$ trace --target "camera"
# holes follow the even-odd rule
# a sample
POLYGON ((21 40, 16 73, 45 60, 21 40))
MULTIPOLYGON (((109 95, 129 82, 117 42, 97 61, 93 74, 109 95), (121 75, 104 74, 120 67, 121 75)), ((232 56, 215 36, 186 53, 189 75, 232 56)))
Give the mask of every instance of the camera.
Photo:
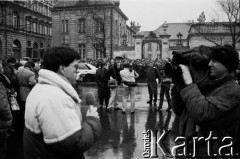
POLYGON ((173 55, 172 59, 173 60, 166 63, 164 68, 165 74, 166 74, 172 77, 172 80, 175 85, 181 85, 181 86, 185 85, 182 76, 182 71, 179 65, 182 64, 188 66, 192 77, 194 82, 198 84, 200 82, 202 86, 202 81, 206 81, 208 77, 208 73, 209 69, 208 68, 208 64, 209 64, 212 51, 211 47, 204 46, 200 46, 192 49, 183 50, 179 51, 173 51, 173 55))

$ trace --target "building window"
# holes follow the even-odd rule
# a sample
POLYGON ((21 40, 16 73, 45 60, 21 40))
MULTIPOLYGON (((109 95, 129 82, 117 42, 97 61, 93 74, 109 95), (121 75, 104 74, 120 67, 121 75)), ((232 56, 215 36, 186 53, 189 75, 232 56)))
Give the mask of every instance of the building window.
POLYGON ((43 25, 41 23, 39 26, 40 34, 43 34, 43 25))
POLYGON ((95 20, 96 22, 95 26, 96 24, 96 32, 103 32, 104 30, 104 22, 102 18, 98 18, 95 20))
POLYGON ((33 22, 33 32, 36 33, 37 31, 37 27, 36 22, 33 22))
POLYGON ((230 31, 230 27, 228 26, 223 26, 223 31, 229 32, 230 31))
POLYGON ((95 44, 95 48, 94 46, 95 50, 95 58, 98 59, 104 58, 104 56, 102 52, 101 51, 100 52, 101 48, 99 44, 95 44))
POLYGON ((180 31, 177 35, 178 39, 177 45, 182 45, 182 37, 183 35, 180 31))
POLYGON ((68 20, 62 20, 62 29, 63 33, 68 33, 68 20))
POLYGON ((79 19, 78 22, 78 30, 79 28, 78 32, 80 33, 84 33, 85 31, 85 19, 79 19))
POLYGON ((87 58, 86 57, 86 51, 85 44, 79 44, 79 55, 81 59, 87 58))
POLYGON ((0 11, 0 23, 2 24, 6 24, 6 6, 1 6, 0 11))
POLYGON ((33 10, 36 11, 37 11, 37 6, 38 8, 37 1, 32 2, 34 3, 33 6, 33 10))
POLYGON ((116 29, 116 35, 118 38, 119 32, 118 21, 116 19, 116 27, 115 25, 116 29))
POLYGON ((158 43, 157 45, 157 47, 156 51, 160 51, 160 47, 158 43))
POLYGON ((119 27, 120 29, 120 37, 122 35, 122 31, 121 22, 119 27))
POLYGON ((46 14, 48 17, 48 7, 46 7, 46 14))
POLYGON ((52 36, 52 27, 49 27, 49 35, 52 36))
POLYGON ((43 5, 41 3, 39 6, 40 11, 39 9, 40 14, 41 13, 43 12, 43 5))
POLYGON ((13 12, 13 27, 18 28, 19 26, 19 17, 17 12, 13 12))
POLYGON ((31 47, 31 41, 28 41, 27 44, 28 47, 31 47))
POLYGON ((48 28, 45 24, 44 29, 45 35, 48 35, 48 30, 47 32, 48 29, 46 28, 48 28))
POLYGON ((27 20, 26 23, 26 27, 27 31, 31 31, 31 24, 30 20, 27 20))
POLYGON ((146 50, 151 51, 152 51, 151 44, 152 43, 148 43, 148 49, 146 50))

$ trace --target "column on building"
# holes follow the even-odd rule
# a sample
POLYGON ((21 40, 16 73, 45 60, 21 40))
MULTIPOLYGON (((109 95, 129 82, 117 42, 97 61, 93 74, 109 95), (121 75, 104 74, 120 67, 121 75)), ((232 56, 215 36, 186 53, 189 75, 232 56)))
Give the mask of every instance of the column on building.
POLYGON ((142 40, 144 36, 142 35, 133 35, 133 36, 135 40, 135 59, 143 59, 144 57, 143 58, 143 53, 142 50, 143 52, 142 45, 142 40))
POLYGON ((163 34, 162 34, 159 36, 162 40, 162 55, 160 55, 160 57, 161 59, 170 58, 169 49, 169 39, 171 35, 170 35, 166 32, 168 27, 167 23, 164 23, 162 27, 163 27, 163 32, 164 30, 163 34))

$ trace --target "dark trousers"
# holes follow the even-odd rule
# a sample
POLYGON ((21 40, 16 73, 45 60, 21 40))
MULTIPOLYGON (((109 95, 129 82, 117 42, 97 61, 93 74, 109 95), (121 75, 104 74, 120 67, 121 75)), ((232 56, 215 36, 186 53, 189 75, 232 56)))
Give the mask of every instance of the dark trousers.
POLYGON ((164 93, 165 95, 168 103, 168 107, 171 108, 171 104, 170 93, 169 94, 170 89, 170 85, 161 84, 160 98, 159 107, 162 108, 164 97, 164 93))
POLYGON ((98 93, 99 103, 101 107, 105 101, 106 108, 108 106, 110 97, 110 89, 106 84, 105 86, 99 87, 98 88, 98 93))
POLYGON ((106 108, 107 107, 109 103, 109 98, 111 97, 101 97, 100 96, 99 101, 100 106, 102 106, 105 101, 106 108))
POLYGON ((25 114, 25 106, 26 102, 25 101, 21 101, 19 102, 20 110, 17 123, 19 123, 18 128, 18 129, 21 133, 22 135, 23 131, 25 122, 24 118, 25 114))
POLYGON ((4 132, 0 132, 0 159, 5 159, 7 155, 7 131, 2 131, 4 132))
POLYGON ((151 104, 153 100, 155 104, 157 101, 157 94, 150 94, 149 96, 150 102, 151 104), (154 96, 154 101, 153 99, 154 96))

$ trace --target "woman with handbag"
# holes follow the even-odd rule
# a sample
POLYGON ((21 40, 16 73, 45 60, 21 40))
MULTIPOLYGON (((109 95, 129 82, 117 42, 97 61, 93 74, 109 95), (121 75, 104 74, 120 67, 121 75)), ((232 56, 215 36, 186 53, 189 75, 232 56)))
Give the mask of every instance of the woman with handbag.
POLYGON ((132 68, 129 62, 125 62, 123 66, 124 68, 120 73, 123 82, 124 92, 123 101, 122 106, 123 104, 122 113, 124 114, 126 110, 127 104, 127 100, 130 95, 131 105, 131 114, 135 113, 135 88, 136 84, 135 79, 139 77, 138 73, 136 71, 132 70, 132 68))
POLYGON ((115 63, 113 67, 110 67, 107 73, 107 77, 108 76, 110 80, 109 79, 108 85, 110 88, 110 95, 111 93, 109 103, 108 112, 112 112, 113 109, 118 110, 122 109, 118 106, 117 101, 117 96, 118 88, 121 83, 121 79, 122 80, 120 75, 121 63, 119 62, 117 63, 115 63))

